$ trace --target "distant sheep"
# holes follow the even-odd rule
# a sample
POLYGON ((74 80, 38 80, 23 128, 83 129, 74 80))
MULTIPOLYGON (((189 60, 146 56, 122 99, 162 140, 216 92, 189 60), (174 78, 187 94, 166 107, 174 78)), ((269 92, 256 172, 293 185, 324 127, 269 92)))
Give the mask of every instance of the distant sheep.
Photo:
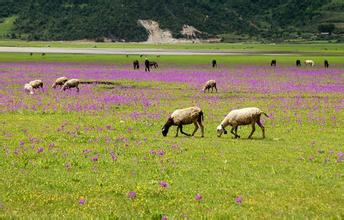
POLYGON ((28 83, 24 85, 24 90, 29 93, 32 94, 34 94, 34 90, 36 89, 40 89, 39 88, 43 89, 43 84, 42 80, 34 80, 32 81, 31 81, 28 83))
POLYGON ((211 88, 211 92, 213 92, 214 87, 217 93, 216 81, 214 80, 210 80, 208 81, 207 81, 202 90, 203 90, 204 93, 207 89, 208 92, 211 88))
POLYGON ((57 87, 62 87, 65 83, 66 81, 67 83, 68 79, 67 77, 60 77, 59 79, 58 77, 52 85, 52 88, 55 89, 57 87))
POLYGON ((61 91, 65 91, 67 89, 76 88, 78 93, 79 91, 79 87, 78 87, 80 83, 80 80, 78 79, 71 79, 67 81, 66 81, 63 86, 62 85, 61 91))
POLYGON ((178 138, 178 133, 180 129, 181 133, 187 136, 191 135, 184 132, 183 133, 182 126, 194 123, 195 127, 195 128, 191 136, 195 136, 194 135, 200 126, 201 129, 202 137, 204 137, 204 127, 202 124, 203 119, 204 121, 204 116, 202 110, 198 107, 190 107, 188 108, 175 110, 168 119, 164 126, 163 125, 162 132, 163 136, 167 136, 170 127, 173 126, 177 126, 176 138, 177 136, 178 138))
POLYGON ((276 67, 277 63, 277 61, 276 60, 272 60, 270 65, 276 67))
POLYGON ((34 94, 34 91, 32 86, 28 83, 27 82, 24 86, 24 91, 30 94, 34 94))
POLYGON ((299 67, 301 66, 301 61, 300 60, 296 60, 296 66, 299 67))
POLYGON ((238 126, 245 125, 252 125, 252 130, 249 136, 247 137, 250 139, 255 131, 255 126, 256 122, 258 125, 262 130, 262 134, 264 139, 265 137, 265 129, 260 120, 262 114, 266 116, 266 117, 270 117, 269 116, 258 108, 254 107, 249 107, 251 108, 245 108, 233 110, 228 114, 217 128, 217 137, 221 137, 222 133, 227 134, 226 128, 227 126, 231 126, 232 127, 231 132, 234 136, 234 138, 240 138, 240 137, 237 133, 238 126))
POLYGON ((308 65, 313 67, 315 64, 316 63, 312 60, 305 60, 304 64, 305 62, 305 66, 309 66, 308 65))

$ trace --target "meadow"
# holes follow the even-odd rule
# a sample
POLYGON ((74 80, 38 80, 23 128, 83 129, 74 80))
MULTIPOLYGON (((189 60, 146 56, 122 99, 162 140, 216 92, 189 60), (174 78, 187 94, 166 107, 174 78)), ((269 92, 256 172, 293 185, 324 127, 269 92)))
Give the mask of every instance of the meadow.
MULTIPOLYGON (((147 73, 142 68, 137 71, 132 70, 131 57, 98 55, 49 55, 45 57, 20 54, 0 54, 0 218, 62 218, 175 219, 282 218, 323 218, 344 219, 344 154, 342 125, 344 121, 344 74, 343 57, 330 57, 330 69, 324 69, 320 63, 324 57, 314 55, 317 66, 296 68, 294 64, 296 57, 282 56, 278 58, 278 65, 275 69, 267 65, 271 57, 254 56, 248 57, 217 57, 220 66, 214 70, 210 66, 211 57, 184 57, 168 56, 159 58, 160 68, 147 73), (266 128, 266 139, 261 139, 261 130, 257 129, 252 140, 247 140, 251 127, 239 127, 240 139, 232 139, 231 135, 216 137, 216 127, 230 110, 250 106, 259 107, 270 116, 263 121, 266 128), (172 128, 166 138, 161 135, 161 128, 174 109, 195 106, 201 107, 204 113, 205 138, 201 138, 198 131, 194 137, 181 136, 174 138, 176 128, 172 128), (49 88, 55 79, 61 76, 80 79, 85 81, 102 80, 112 81, 112 85, 81 84, 79 93, 73 90, 63 92, 49 88), (23 84, 35 78, 42 79, 45 84, 44 91, 38 91, 33 95, 24 94, 23 84), (202 93, 201 87, 208 79, 216 79, 219 93, 202 93)), ((192 125, 183 127, 189 133, 194 129, 192 125)))

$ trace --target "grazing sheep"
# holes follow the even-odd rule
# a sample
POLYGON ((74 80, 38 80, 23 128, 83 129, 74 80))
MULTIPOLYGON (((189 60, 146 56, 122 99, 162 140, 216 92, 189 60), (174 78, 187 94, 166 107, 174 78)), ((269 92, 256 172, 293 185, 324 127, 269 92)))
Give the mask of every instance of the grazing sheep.
POLYGON ((34 94, 34 91, 32 86, 28 83, 27 82, 24 86, 24 91, 31 94, 31 95, 34 94))
POLYGON ((137 61, 136 59, 133 63, 134 70, 139 69, 140 68, 139 63, 138 59, 137 61))
POLYGON ((80 83, 80 80, 78 79, 71 79, 67 81, 66 81, 63 86, 62 85, 61 91, 65 91, 67 89, 76 88, 78 93, 79 91, 79 87, 78 87, 80 83))
POLYGON ((277 63, 277 61, 276 60, 272 60, 270 65, 276 67, 277 63))
POLYGON ((301 67, 301 61, 300 60, 296 60, 296 65, 297 67, 301 67))
POLYGON ((325 68, 329 68, 329 64, 328 60, 324 60, 324 66, 325 68))
POLYGON ((43 89, 43 84, 42 80, 34 80, 32 81, 31 81, 28 83, 24 85, 24 89, 25 91, 31 93, 29 94, 34 94, 34 89, 39 89, 39 88, 43 89))
POLYGON ((198 107, 190 107, 188 108, 175 110, 168 119, 165 125, 163 126, 162 131, 163 136, 167 136, 170 127, 174 125, 177 126, 176 138, 178 135, 178 131, 180 130, 182 134, 187 135, 185 136, 189 136, 191 135, 184 132, 183 133, 182 126, 194 123, 195 127, 195 128, 191 136, 195 136, 194 135, 200 126, 201 129, 202 137, 204 137, 204 127, 202 124, 203 119, 204 121, 204 116, 202 110, 198 107))
POLYGON ((42 80, 32 80, 34 81, 30 81, 29 83, 32 87, 34 89, 39 89, 39 88, 43 89, 43 84, 42 80))
POLYGON ((64 82, 68 81, 68 78, 66 77, 60 77, 59 79, 58 77, 52 85, 53 90, 54 89, 58 86, 61 87, 66 83, 64 82))
POLYGON ((211 92, 213 92, 213 89, 214 87, 217 93, 216 81, 214 80, 209 80, 209 82, 208 80, 203 88, 203 92, 207 91, 205 90, 209 91, 211 88, 211 92))
POLYGON ((252 125, 252 130, 248 138, 250 139, 255 131, 255 126, 256 122, 258 125, 262 130, 263 138, 265 138, 265 129, 260 120, 261 115, 263 114, 267 117, 270 117, 269 116, 258 108, 254 107, 249 107, 251 108, 246 108, 233 110, 228 114, 217 128, 217 137, 221 137, 222 133, 227 134, 227 132, 225 128, 230 125, 232 127, 231 132, 234 136, 234 138, 240 138, 240 137, 237 133, 238 126, 245 125, 252 125))
POLYGON ((212 60, 212 66, 213 68, 217 67, 217 62, 214 58, 214 60, 212 60))
POLYGON ((313 67, 315 64, 316 63, 312 60, 305 60, 304 64, 305 62, 305 66, 308 66, 309 65, 313 67))

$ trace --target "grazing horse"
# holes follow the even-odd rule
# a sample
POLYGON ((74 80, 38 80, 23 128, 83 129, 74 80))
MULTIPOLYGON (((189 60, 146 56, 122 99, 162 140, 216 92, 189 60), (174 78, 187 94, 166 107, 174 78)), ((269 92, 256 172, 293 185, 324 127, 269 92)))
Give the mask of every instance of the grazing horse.
POLYGON ((328 60, 324 60, 324 66, 325 68, 329 68, 329 64, 328 60))
POLYGON ((277 61, 276 60, 272 60, 270 65, 276 67, 277 63, 277 61))
POLYGON ((136 59, 133 63, 133 66, 134 70, 135 70, 140 68, 139 63, 138 59, 137 61, 136 59))
POLYGON ((158 63, 154 61, 150 61, 149 64, 150 67, 158 68, 158 63))
POLYGON ((296 65, 297 67, 301 67, 301 61, 300 60, 296 60, 296 65))
POLYGON ((217 67, 217 62, 214 58, 214 60, 212 60, 212 66, 213 68, 217 67))
POLYGON ((305 62, 305 66, 309 66, 308 65, 313 67, 315 64, 316 63, 312 60, 305 60, 304 64, 305 62))

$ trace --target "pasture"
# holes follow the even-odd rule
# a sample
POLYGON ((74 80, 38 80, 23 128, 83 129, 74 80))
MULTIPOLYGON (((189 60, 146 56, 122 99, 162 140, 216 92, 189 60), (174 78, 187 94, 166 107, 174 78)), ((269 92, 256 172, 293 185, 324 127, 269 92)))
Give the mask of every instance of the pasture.
MULTIPOLYGON (((277 68, 268 66, 272 57, 254 56, 217 57, 219 68, 211 68, 211 57, 168 56, 158 58, 160 69, 153 69, 150 73, 144 72, 142 61, 140 70, 132 70, 132 57, 97 55, 62 55, 50 54, 44 57, 5 53, 0 55, 0 218, 84 218, 154 219, 245 218, 325 218, 344 219, 344 149, 343 145, 344 101, 344 74, 343 57, 326 57, 330 62, 330 69, 324 69, 322 63, 323 57, 315 54, 316 67, 295 67, 295 59, 304 57, 283 56, 277 57, 277 68), (232 139, 231 134, 216 137, 216 128, 231 109, 255 106, 265 111, 271 118, 262 120, 266 130, 266 139, 261 139, 261 130, 257 129, 252 140, 247 140, 251 127, 239 127, 240 139, 232 139), (199 131, 194 137, 179 136, 174 138, 176 127, 172 127, 167 137, 162 137, 161 128, 174 109, 198 105, 204 112, 205 137, 201 139, 199 131), (79 93, 73 90, 63 92, 50 88, 55 79, 62 76, 89 81, 110 81, 110 85, 82 84, 79 93), (33 79, 41 79, 45 83, 43 92, 38 90, 33 96, 23 93, 23 85, 33 79), (202 93, 201 88, 209 78, 217 81, 218 93, 202 93)), ((189 134, 193 129, 193 125, 183 127, 189 134)))

